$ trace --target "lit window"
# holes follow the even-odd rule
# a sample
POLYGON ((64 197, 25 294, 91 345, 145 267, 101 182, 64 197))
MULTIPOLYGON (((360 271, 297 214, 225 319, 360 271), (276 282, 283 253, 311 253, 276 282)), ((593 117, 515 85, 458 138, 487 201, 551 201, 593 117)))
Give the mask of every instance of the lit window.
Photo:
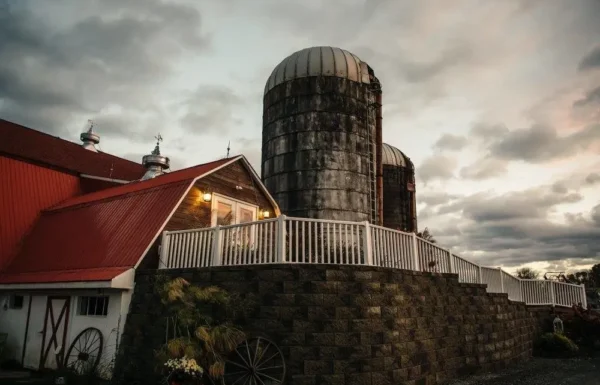
POLYGON ((12 309, 20 309, 23 307, 24 297, 20 295, 11 295, 9 299, 9 308, 12 309))
POLYGON ((109 297, 107 296, 83 296, 79 298, 79 310, 78 314, 84 316, 107 316, 109 297))
POLYGON ((233 209, 231 204, 226 203, 219 201, 217 204, 217 225, 228 225, 233 224, 233 209))
POLYGON ((213 194, 212 205, 212 212, 211 225, 216 226, 218 225, 223 226, 239 224, 256 221, 258 212, 258 207, 233 199, 222 196, 218 194, 213 194))

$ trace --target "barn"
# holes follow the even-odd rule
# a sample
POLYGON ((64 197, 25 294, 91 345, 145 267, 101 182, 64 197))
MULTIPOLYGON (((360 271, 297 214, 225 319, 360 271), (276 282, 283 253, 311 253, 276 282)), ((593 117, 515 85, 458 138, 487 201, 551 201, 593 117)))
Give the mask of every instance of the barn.
POLYGON ((0 273, 0 332, 7 340, 2 359, 13 359, 30 369, 55 369, 74 360, 81 361, 82 350, 109 375, 129 308, 136 267, 158 268, 160 235, 165 229, 171 231, 255 221, 277 215, 280 210, 244 156, 231 157, 167 173, 168 158, 161 155, 158 147, 139 164, 97 151, 89 139, 100 140, 92 130, 82 134, 83 145, 64 140, 6 121, 0 121, 0 134, 7 139, 0 144, 0 162, 5 172, 1 174, 0 273))

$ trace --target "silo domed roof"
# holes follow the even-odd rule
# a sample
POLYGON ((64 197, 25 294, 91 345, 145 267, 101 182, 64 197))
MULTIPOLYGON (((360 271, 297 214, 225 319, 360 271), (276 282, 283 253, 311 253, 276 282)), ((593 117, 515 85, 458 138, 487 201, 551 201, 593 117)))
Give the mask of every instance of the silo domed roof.
POLYGON ((355 55, 343 49, 333 47, 323 46, 307 48, 296 52, 287 57, 279 64, 275 68, 267 81, 265 88, 265 94, 275 86, 290 80, 303 77, 316 76, 332 76, 344 78, 361 83, 370 83, 367 63, 363 62, 355 55))
POLYGON ((402 152, 397 148, 383 142, 382 153, 382 163, 385 165, 389 165, 403 167, 408 167, 412 166, 412 163, 408 157, 402 152))

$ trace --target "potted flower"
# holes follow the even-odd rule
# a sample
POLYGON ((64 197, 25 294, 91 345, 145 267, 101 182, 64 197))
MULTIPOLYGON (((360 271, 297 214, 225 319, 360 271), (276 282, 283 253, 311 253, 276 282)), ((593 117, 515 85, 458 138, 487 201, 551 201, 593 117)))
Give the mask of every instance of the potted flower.
POLYGON ((184 356, 183 358, 169 359, 164 365, 168 373, 167 381, 169 385, 199 384, 203 374, 203 370, 197 363, 195 359, 184 356))

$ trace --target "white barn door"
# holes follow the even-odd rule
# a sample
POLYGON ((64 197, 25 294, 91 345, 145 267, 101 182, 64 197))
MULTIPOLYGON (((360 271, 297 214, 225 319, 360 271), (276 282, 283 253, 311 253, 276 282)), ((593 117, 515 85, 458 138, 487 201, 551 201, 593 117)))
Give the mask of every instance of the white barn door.
POLYGON ((28 369, 39 370, 40 366, 40 360, 45 317, 45 312, 47 304, 47 297, 44 295, 32 295, 31 300, 31 311, 25 327, 27 328, 27 334, 25 342, 25 353, 23 361, 23 366, 28 369))

